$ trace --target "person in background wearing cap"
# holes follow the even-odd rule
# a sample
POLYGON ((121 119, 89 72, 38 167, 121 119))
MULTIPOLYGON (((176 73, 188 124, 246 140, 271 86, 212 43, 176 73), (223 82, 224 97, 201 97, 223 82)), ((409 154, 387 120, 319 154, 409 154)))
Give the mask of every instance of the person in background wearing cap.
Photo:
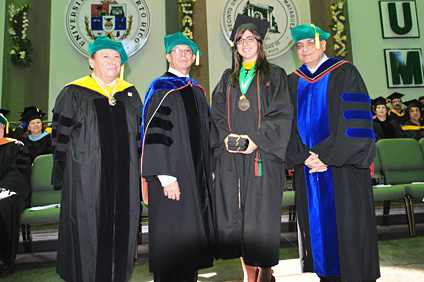
POLYGON ((400 93, 396 92, 393 93, 387 97, 391 102, 392 108, 393 108, 389 113, 392 119, 396 120, 400 125, 402 125, 409 120, 409 118, 407 114, 403 109, 402 111, 402 98, 404 95, 400 93))
MULTIPOLYGON (((12 138, 17 139, 14 135, 13 130, 12 132, 11 128, 9 128, 8 133, 7 135, 5 132, 4 136, 6 137, 8 137, 12 138)), ((6 118, 7 114, 11 111, 4 109, 0 109, 0 114, 4 115, 2 116, 6 118)))
POLYGON ((66 281, 126 281, 130 279, 133 267, 140 211, 140 172, 139 159, 141 151, 141 122, 142 102, 135 86, 117 77, 122 65, 126 63, 128 58, 122 43, 113 41, 104 36, 100 36, 89 44, 89 66, 92 71, 91 75, 71 82, 58 95, 53 111, 52 134, 52 146, 54 158, 52 181, 53 185, 63 181, 59 228, 57 263, 57 272, 66 281))
MULTIPOLYGON (((422 113, 424 110, 424 96, 420 96, 418 99, 419 101, 422 105, 422 113)), ((423 117, 422 118, 423 120, 423 117)))
POLYGON ((282 196, 284 184, 284 159, 289 138, 292 118, 292 108, 289 98, 287 79, 284 69, 269 63, 266 57, 264 39, 269 26, 269 22, 238 14, 230 39, 234 42, 233 52, 234 68, 225 70, 213 93, 212 108, 213 127, 211 141, 216 160, 215 197, 215 207, 218 251, 219 257, 225 259, 241 257, 245 277, 245 281, 276 281, 271 272, 271 267, 279 263, 279 252, 282 196), (248 146, 239 150, 231 147, 233 137, 248 140, 248 146))
POLYGON ((380 139, 397 138, 402 138, 404 134, 401 127, 397 121, 393 119, 388 115, 388 111, 387 102, 386 98, 380 96, 372 101, 376 117, 373 121, 373 128, 375 135, 375 142, 379 141, 380 139))
POLYGON ((45 114, 40 111, 29 111, 23 118, 27 125, 27 131, 24 135, 23 142, 28 149, 31 159, 32 163, 36 157, 40 155, 50 154, 52 153, 51 144, 51 134, 45 131, 43 124, 42 118, 45 114))
POLYGON ((197 270, 213 266, 214 234, 211 203, 212 177, 209 136, 210 114, 203 87, 189 77, 190 68, 196 58, 196 54, 201 55, 196 44, 179 32, 165 37, 166 58, 170 64, 168 72, 153 81, 148 88, 145 96, 142 122, 143 134, 142 174, 143 180, 143 201, 149 204, 149 270, 154 273, 154 282, 197 281, 197 270))
POLYGON ((414 99, 404 103, 408 106, 407 107, 406 111, 409 117, 409 120, 403 124, 402 129, 404 131, 406 139, 407 138, 413 138, 417 140, 419 140, 424 137, 424 123, 422 119, 423 114, 422 109, 422 105, 418 100, 414 99))
POLYGON ((376 154, 372 115, 370 111, 371 101, 361 75, 352 63, 334 58, 329 58, 323 53, 326 49, 326 40, 331 35, 312 25, 301 25, 291 29, 298 56, 303 65, 288 77, 289 87, 292 101, 295 107, 292 134, 286 155, 288 169, 294 169, 294 184, 296 191, 296 209, 298 218, 299 252, 303 272, 315 272, 322 281, 343 281, 356 282, 375 281, 380 275, 375 213, 370 172, 370 166, 376 154))
POLYGON ((28 205, 30 190, 30 182, 31 164, 29 155, 27 150, 23 143, 15 139, 4 137, 8 132, 8 122, 4 115, 0 113, 0 262, 0 276, 6 274, 14 265, 19 239, 20 218, 22 210, 28 205))

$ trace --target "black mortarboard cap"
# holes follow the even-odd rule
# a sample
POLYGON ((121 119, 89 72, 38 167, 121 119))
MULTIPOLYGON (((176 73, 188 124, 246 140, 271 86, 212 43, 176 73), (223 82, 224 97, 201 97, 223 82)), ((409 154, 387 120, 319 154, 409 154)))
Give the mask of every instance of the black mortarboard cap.
POLYGON ((30 107, 25 107, 23 112, 21 113, 20 117, 20 121, 25 121, 24 118, 25 117, 26 117, 29 112, 36 112, 40 114, 42 118, 43 117, 47 114, 45 112, 44 114, 41 110, 34 106, 28 106, 30 107))
POLYGON ((246 28, 254 30, 260 35, 262 39, 264 39, 270 25, 270 23, 266 21, 256 18, 240 14, 238 14, 231 34, 230 37, 230 41, 233 42, 235 38, 234 38, 237 32, 242 29, 246 28))
POLYGON ((393 93, 386 98, 390 100, 397 99, 403 99, 401 98, 405 95, 397 92, 395 92, 393 93))
POLYGON ((420 101, 424 99, 424 96, 420 96, 418 99, 419 101, 420 99, 420 101))
POLYGON ((372 103, 375 107, 379 105, 387 105, 387 99, 381 96, 372 100, 372 103))
POLYGON ((4 115, 2 116, 6 116, 10 111, 9 110, 1 109, 0 108, 0 113, 4 115))
POLYGON ((42 119, 45 114, 45 113, 41 112, 43 111, 37 110, 39 111, 30 111, 25 114, 21 119, 23 121, 27 123, 28 123, 32 120, 37 119, 42 119))
POLYGON ((422 109, 422 105, 423 106, 421 102, 420 103, 417 99, 414 99, 407 101, 402 104, 404 104, 409 108, 414 107, 418 107, 416 108, 422 109))

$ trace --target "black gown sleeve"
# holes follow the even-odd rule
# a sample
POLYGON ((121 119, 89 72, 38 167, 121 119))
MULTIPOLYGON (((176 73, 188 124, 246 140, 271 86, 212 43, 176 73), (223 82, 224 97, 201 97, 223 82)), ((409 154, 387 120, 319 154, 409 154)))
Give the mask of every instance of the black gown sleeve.
POLYGON ((372 130, 372 120, 364 119, 355 119, 351 120, 343 118, 346 111, 366 111, 370 112, 370 104, 363 102, 352 102, 342 100, 342 93, 360 93, 368 95, 367 89, 363 80, 357 69, 351 64, 345 64, 334 71, 335 77, 330 79, 329 86, 329 102, 330 136, 312 148, 312 151, 318 154, 320 159, 329 166, 341 167, 347 165, 352 165, 358 168, 369 168, 375 156, 375 138, 364 138, 348 137, 347 130, 351 128, 359 128, 372 130))
POLYGON ((65 168, 68 147, 71 133, 76 125, 75 118, 77 114, 76 107, 76 99, 74 92, 76 86, 71 85, 64 88, 56 99, 55 105, 53 110, 52 133, 52 150, 54 159, 52 177, 52 184, 54 185, 59 183, 63 180, 63 176, 65 168))
POLYGON ((262 89, 261 92, 268 95, 262 99, 266 104, 262 107, 264 111, 260 127, 257 131, 249 133, 248 135, 251 139, 260 149, 269 154, 281 160, 279 161, 284 161, 287 147, 289 141, 292 121, 293 117, 293 109, 289 94, 286 73, 283 69, 272 65, 271 70, 271 76, 270 85, 266 86, 262 84, 262 88, 266 87, 267 89, 262 89))
POLYGON ((231 70, 227 68, 224 72, 220 80, 216 86, 212 94, 212 119, 213 121, 211 125, 211 146, 215 152, 215 158, 224 148, 224 139, 231 133, 228 127, 227 114, 227 94, 229 86, 230 80, 231 70))

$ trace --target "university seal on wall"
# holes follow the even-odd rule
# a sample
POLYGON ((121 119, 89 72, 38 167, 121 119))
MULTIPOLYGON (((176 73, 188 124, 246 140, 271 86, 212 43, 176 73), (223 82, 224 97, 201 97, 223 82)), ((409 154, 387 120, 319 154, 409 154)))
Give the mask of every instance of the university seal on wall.
POLYGON ((293 41, 290 32, 290 28, 294 27, 300 24, 300 19, 299 12, 293 0, 257 0, 253 1, 247 0, 226 0, 223 6, 222 12, 221 27, 226 40, 231 44, 229 39, 238 13, 241 14, 257 18, 268 21, 270 24, 265 40, 265 42, 267 57, 271 59, 282 55, 290 49, 293 45, 293 41))
POLYGON ((66 11, 65 20, 65 27, 68 38, 73 46, 83 55, 88 56, 88 49, 89 43, 95 40, 100 34, 108 37, 115 41, 122 42, 129 57, 133 55, 144 46, 150 33, 152 21, 149 8, 145 0, 121 0, 117 1, 101 0, 70 0, 66 11))

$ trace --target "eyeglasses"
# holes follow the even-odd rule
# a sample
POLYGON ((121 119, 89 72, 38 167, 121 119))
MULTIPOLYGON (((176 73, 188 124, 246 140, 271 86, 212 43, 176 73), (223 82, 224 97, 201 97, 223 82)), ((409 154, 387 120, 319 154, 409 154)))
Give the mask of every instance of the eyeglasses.
POLYGON ((256 38, 254 36, 250 36, 248 37, 244 38, 246 39, 241 38, 237 39, 236 42, 237 45, 242 45, 245 41, 246 43, 247 44, 252 44, 253 42, 256 38))
POLYGON ((402 104, 402 101, 392 101, 392 104, 402 104))
POLYGON ((304 43, 299 43, 299 42, 295 45, 298 50, 303 49, 305 47, 309 47, 307 48, 314 46, 315 44, 315 39, 310 39, 312 40, 309 40, 304 43))
POLYGON ((174 49, 170 51, 170 53, 173 52, 178 55, 184 54, 185 55, 192 55, 194 53, 193 50, 189 49, 184 50, 180 49, 174 49))

